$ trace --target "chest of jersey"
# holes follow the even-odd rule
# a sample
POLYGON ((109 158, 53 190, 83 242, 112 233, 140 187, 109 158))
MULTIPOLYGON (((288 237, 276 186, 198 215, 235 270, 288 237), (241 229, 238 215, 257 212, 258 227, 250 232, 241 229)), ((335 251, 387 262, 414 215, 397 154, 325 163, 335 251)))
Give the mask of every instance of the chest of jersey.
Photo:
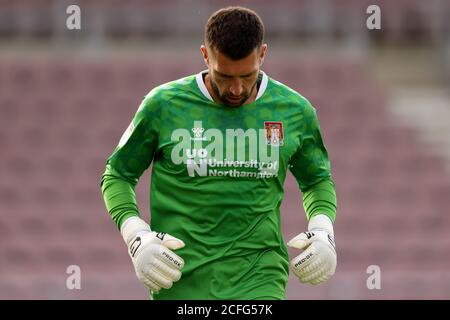
POLYGON ((261 179, 277 177, 281 172, 284 176, 290 157, 299 148, 299 138, 295 128, 295 116, 287 104, 278 103, 255 103, 235 108, 226 107, 193 99, 166 105, 161 114, 162 121, 156 158, 164 168, 180 176, 190 177, 213 176, 228 176, 232 178, 250 178, 261 179))

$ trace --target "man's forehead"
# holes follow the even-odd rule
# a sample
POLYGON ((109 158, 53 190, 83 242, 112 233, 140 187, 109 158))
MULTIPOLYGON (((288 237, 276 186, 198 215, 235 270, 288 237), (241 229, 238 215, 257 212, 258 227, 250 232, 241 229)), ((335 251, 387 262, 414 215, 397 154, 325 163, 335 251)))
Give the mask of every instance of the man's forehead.
POLYGON ((226 55, 219 51, 216 47, 212 47, 208 45, 206 46, 207 50, 211 56, 218 60, 240 61, 245 60, 250 60, 257 59, 259 54, 259 48, 256 48, 250 53, 247 56, 237 60, 234 60, 230 58, 226 55))
POLYGON ((233 60, 227 57, 223 54, 215 50, 214 58, 209 60, 214 71, 223 75, 230 76, 242 76, 249 75, 257 71, 259 66, 258 61, 258 55, 256 54, 256 50, 246 57, 242 59, 237 60, 233 60))

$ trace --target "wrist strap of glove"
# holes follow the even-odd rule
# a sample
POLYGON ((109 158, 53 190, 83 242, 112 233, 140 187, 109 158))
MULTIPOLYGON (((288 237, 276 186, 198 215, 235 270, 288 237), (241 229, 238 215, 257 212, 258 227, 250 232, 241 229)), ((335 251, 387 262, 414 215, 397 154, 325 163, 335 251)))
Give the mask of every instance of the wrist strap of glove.
POLYGON ((124 240, 127 245, 128 246, 132 240, 137 234, 147 232, 151 232, 150 226, 143 220, 137 216, 134 216, 127 219, 122 223, 121 228, 121 233, 124 240))
POLYGON ((319 214, 315 216, 314 216, 309 220, 308 229, 309 231, 316 230, 323 230, 327 232, 334 238, 334 234, 333 225, 329 217, 323 214, 319 214))

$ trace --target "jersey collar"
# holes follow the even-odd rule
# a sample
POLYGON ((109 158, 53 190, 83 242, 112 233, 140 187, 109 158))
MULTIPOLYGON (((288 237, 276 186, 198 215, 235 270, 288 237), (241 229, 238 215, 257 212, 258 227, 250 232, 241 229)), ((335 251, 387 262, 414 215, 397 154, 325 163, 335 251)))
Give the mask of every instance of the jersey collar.
MULTIPOLYGON (((203 70, 196 75, 196 81, 199 88, 202 93, 208 100, 213 101, 214 101, 212 97, 207 89, 205 84, 203 80, 203 75, 209 71, 207 70, 203 70)), ((268 81, 268 76, 261 70, 262 76, 263 74, 261 82, 255 101, 259 99, 264 93, 267 87, 268 81)))

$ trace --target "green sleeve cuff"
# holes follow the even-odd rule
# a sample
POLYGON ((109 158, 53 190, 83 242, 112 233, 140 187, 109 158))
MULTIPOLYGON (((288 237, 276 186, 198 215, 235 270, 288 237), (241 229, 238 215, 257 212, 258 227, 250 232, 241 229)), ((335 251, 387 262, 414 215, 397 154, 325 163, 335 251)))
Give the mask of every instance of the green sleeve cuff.
POLYGON ((112 219, 119 230, 123 222, 128 218, 132 216, 139 216, 139 210, 137 204, 134 185, 120 177, 110 174, 107 170, 102 177, 101 184, 101 188, 105 205, 112 219))
POLYGON ((329 217, 332 222, 334 223, 336 216, 337 203, 335 185, 331 177, 322 180, 316 184, 312 186, 303 192, 303 203, 305 212, 309 221, 314 215, 323 214, 329 217))

